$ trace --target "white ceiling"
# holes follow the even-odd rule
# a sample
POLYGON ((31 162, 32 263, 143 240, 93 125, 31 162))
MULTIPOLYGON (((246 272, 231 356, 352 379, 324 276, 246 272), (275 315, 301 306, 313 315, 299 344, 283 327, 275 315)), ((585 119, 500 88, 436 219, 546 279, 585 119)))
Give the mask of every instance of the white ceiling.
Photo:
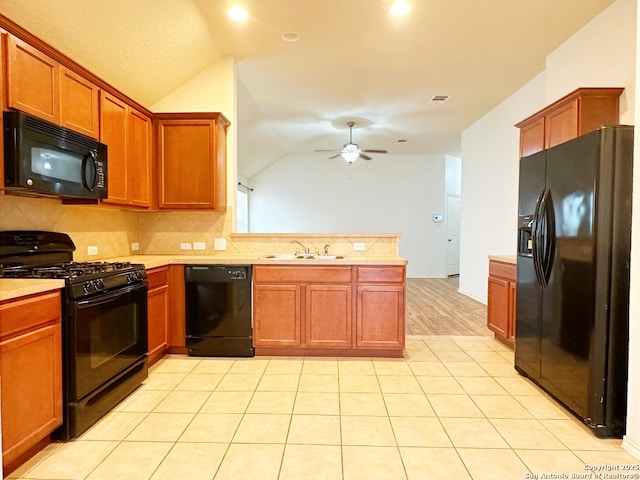
POLYGON ((225 54, 236 58, 238 73, 238 173, 249 178, 287 153, 312 153, 317 149, 339 149, 348 139, 347 120, 355 120, 354 139, 362 148, 385 149, 392 153, 459 153, 460 132, 543 69, 545 56, 614 1, 610 0, 413 0, 410 15, 399 18, 388 14, 389 0, 165 0, 0 0, 0 12, 64 53, 148 108, 225 54), (241 24, 231 22, 224 12, 233 3, 240 3, 251 13, 248 21, 241 24), (280 37, 286 31, 298 32, 302 38, 296 43, 284 43, 280 37), (432 95, 451 95, 446 104, 429 103, 432 95))

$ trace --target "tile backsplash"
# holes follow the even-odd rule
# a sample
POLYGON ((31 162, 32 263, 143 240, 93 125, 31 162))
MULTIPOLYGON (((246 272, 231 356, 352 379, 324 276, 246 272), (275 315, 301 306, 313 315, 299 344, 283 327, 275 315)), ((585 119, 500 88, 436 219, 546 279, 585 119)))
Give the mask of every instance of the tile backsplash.
POLYGON ((325 245, 329 245, 329 254, 355 257, 375 255, 398 255, 398 236, 394 235, 320 234, 233 234, 233 209, 229 206, 226 213, 189 211, 148 212, 123 210, 116 207, 64 205, 57 199, 23 197, 10 195, 0 195, 0 230, 48 230, 69 233, 76 246, 74 259, 78 261, 95 260, 138 254, 208 254, 249 254, 262 255, 282 253, 294 253, 297 247, 291 243, 294 238, 302 242, 312 250, 323 253, 325 245), (181 250, 181 243, 204 243, 205 250, 181 250), (214 238, 224 238, 226 242, 226 251, 214 251, 214 238), (353 245, 356 241, 365 244, 365 252, 354 252, 353 245), (98 246, 98 255, 88 256, 88 246, 98 246), (135 242, 140 244, 140 251, 132 253, 130 245, 135 242))
POLYGON ((131 242, 139 242, 138 214, 114 208, 91 206, 62 205, 59 199, 33 198, 8 195, 0 195, 0 230, 47 230, 68 233, 76 246, 73 259, 79 261, 129 255, 131 242), (89 246, 98 246, 98 256, 88 256, 87 250, 89 246))

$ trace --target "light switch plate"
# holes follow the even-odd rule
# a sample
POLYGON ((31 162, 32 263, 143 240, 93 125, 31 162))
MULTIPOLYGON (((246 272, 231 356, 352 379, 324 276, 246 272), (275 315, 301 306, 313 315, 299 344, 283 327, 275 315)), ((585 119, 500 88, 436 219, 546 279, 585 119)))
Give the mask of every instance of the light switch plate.
POLYGON ((214 250, 226 250, 226 239, 224 238, 215 238, 214 241, 214 250))
POLYGON ((138 251, 140 250, 140 246, 138 242, 133 242, 131 245, 131 250, 134 251, 138 251))
POLYGON ((353 243, 353 250, 356 251, 365 251, 366 248, 365 243, 353 243))
POLYGON ((98 254, 98 246, 88 246, 87 253, 90 256, 94 256, 98 254))
POLYGON ((180 245, 180 249, 183 250, 191 250, 192 248, 192 244, 190 243, 181 243, 180 245))
POLYGON ((193 245, 193 249, 196 250, 205 250, 206 246, 205 242, 194 242, 193 245))

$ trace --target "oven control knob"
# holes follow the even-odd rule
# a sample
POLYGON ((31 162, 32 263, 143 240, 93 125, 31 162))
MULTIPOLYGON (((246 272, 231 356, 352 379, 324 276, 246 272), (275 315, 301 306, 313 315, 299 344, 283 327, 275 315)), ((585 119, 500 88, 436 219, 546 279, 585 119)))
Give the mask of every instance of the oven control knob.
POLYGON ((93 281, 93 285, 96 290, 103 290, 105 287, 104 281, 101 279, 97 279, 93 281))
POLYGON ((91 282, 88 282, 84 284, 82 288, 83 288, 83 292, 86 294, 88 294, 96 290, 95 289, 95 288, 91 282))
POLYGON ((134 272, 131 272, 127 273, 127 281, 128 283, 132 283, 136 281, 136 277, 134 272))

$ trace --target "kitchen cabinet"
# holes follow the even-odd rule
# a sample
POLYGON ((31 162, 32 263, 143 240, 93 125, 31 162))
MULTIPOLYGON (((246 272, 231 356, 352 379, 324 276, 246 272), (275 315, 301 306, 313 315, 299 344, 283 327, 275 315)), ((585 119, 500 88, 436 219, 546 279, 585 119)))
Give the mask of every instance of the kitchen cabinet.
POLYGON ((356 272, 357 288, 356 347, 379 348, 388 348, 402 350, 405 344, 405 295, 406 279, 404 266, 356 266, 356 272))
POLYGON ((495 338, 513 348, 515 341, 515 321, 516 299, 516 264, 490 259, 489 264, 488 291, 487 316, 487 327, 494 332, 495 338))
POLYGON ((113 204, 135 207, 149 207, 151 203, 151 176, 152 150, 151 146, 152 126, 151 119, 115 96, 102 91, 100 98, 100 141, 108 146, 109 150, 108 191, 108 198, 102 202, 113 204))
POLYGON ((168 348, 169 303, 169 267, 165 266, 147 270, 147 277, 149 289, 148 292, 148 358, 149 366, 151 366, 164 356, 168 348))
POLYGON ((0 376, 2 383, 1 399, 2 419, 2 462, 5 467, 20 460, 22 456, 43 442, 48 442, 49 434, 62 423, 62 351, 61 328, 61 300, 59 291, 34 295, 0 303, 0 376))
POLYGON ((168 267, 169 305, 169 321, 167 337, 169 347, 167 353, 183 354, 187 354, 186 341, 185 292, 185 284, 184 265, 171 265, 168 267))
POLYGON ((316 347, 350 347, 352 335, 352 268, 347 266, 322 266, 314 267, 300 266, 267 266, 255 265, 254 270, 254 343, 256 347, 265 346, 316 347))
POLYGON ((50 57, 28 43, 8 33, 5 37, 7 57, 6 61, 7 75, 7 107, 21 110, 53 123, 67 127, 97 139, 99 134, 98 101, 99 87, 76 73, 66 68, 50 57))
POLYGON ((602 125, 619 123, 619 98, 624 88, 578 88, 569 94, 517 124, 516 127, 520 128, 520 158, 554 146, 596 129, 602 125))
POLYGON ((308 265, 290 266, 255 265, 253 273, 254 287, 254 342, 257 355, 337 355, 402 356, 405 340, 405 266, 314 266, 308 265))
POLYGON ((221 113, 163 113, 154 115, 158 180, 158 206, 162 209, 207 209, 222 212, 226 210, 226 130, 230 123, 221 113))

